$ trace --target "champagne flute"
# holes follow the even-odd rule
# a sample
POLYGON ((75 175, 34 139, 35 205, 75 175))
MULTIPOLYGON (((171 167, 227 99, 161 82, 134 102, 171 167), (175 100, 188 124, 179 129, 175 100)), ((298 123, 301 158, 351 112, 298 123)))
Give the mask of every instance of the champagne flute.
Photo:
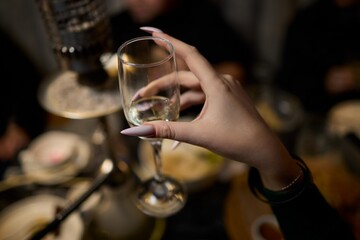
MULTIPOLYGON (((117 53, 119 69, 119 84, 124 114, 130 126, 132 127, 140 125, 146 122, 158 120, 171 121, 176 121, 179 116, 179 104, 180 94, 175 57, 174 48, 172 44, 168 40, 157 37, 148 36, 131 39, 120 46, 117 53)), ((143 139, 150 142, 153 149, 155 164, 155 175, 141 184, 136 194, 137 204, 138 208, 148 215, 156 217, 166 217, 174 214, 180 210, 185 205, 187 194, 182 183, 162 173, 161 150, 163 140, 159 138, 140 137, 143 139)))

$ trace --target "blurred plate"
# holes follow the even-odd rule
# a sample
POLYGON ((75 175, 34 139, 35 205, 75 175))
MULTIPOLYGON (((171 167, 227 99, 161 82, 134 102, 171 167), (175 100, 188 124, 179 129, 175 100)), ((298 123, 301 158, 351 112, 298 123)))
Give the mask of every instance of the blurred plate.
POLYGON ((251 227, 251 231, 252 239, 255 240, 284 240, 283 235, 279 227, 276 217, 272 214, 267 214, 269 215, 263 215, 259 217, 252 223, 251 227))
POLYGON ((68 71, 66 70, 57 72, 43 81, 39 89, 38 96, 41 105, 48 111, 58 116, 73 119, 89 119, 108 115, 119 111, 121 107, 120 95, 117 82, 115 79, 111 79, 102 85, 96 88, 83 84, 79 84, 79 74, 74 71, 68 71))
MULTIPOLYGON (((103 196, 102 192, 98 190, 94 192, 80 205, 78 209, 82 216, 85 225, 90 224, 90 223, 93 219, 97 208, 100 204, 103 196)), ((75 201, 91 187, 92 182, 90 181, 82 181, 75 184, 71 187, 67 193, 66 198, 73 202, 75 201)))
POLYGON ((29 145, 28 149, 24 150, 19 154, 21 166, 25 174, 31 177, 35 182, 48 185, 57 184, 64 182, 74 177, 83 169, 87 166, 90 158, 90 148, 87 142, 84 141, 81 137, 74 133, 58 131, 49 131, 39 136, 29 145), (63 145, 72 150, 74 152, 70 154, 65 154, 66 159, 59 160, 59 153, 68 152, 63 150, 63 145), (49 149, 55 150, 53 152, 49 151, 49 149), (45 154, 40 152, 42 151, 47 153, 45 154))
MULTIPOLYGON (((31 235, 53 219, 55 215, 56 207, 60 206, 64 206, 65 199, 51 195, 37 195, 20 200, 12 204, 3 210, 0 214, 0 240, 23 240, 28 239, 31 235)), ((60 226, 58 237, 53 234, 48 234, 43 240, 66 240, 70 239, 74 240, 78 240, 82 239, 83 231, 84 231, 83 224, 79 213, 73 212, 60 226)))
MULTIPOLYGON (((182 142, 176 149, 172 150, 171 146, 175 142, 172 140, 164 139, 162 148, 163 166, 163 173, 169 175, 174 178, 184 182, 189 192, 202 189, 209 186, 216 181, 224 166, 225 160, 220 156, 204 148, 182 142)), ((154 175, 155 171, 154 164, 154 160, 151 145, 145 141, 140 141, 138 152, 140 163, 140 176, 142 179, 146 179, 154 175)))
POLYGON ((360 100, 349 100, 337 104, 331 108, 328 114, 327 121, 327 126, 330 132, 336 136, 342 137, 351 132, 355 134, 360 138, 360 100))

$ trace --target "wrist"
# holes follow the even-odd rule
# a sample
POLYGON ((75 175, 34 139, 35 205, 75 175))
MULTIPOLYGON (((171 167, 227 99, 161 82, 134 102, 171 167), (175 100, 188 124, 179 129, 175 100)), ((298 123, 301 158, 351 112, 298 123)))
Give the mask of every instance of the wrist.
POLYGON ((251 168, 249 174, 249 186, 252 192, 258 199, 271 204, 280 204, 285 203, 291 201, 301 195, 304 191, 312 182, 312 177, 310 171, 306 165, 301 159, 294 157, 296 163, 299 167, 302 173, 294 177, 291 181, 286 184, 275 190, 271 188, 271 189, 264 185, 262 179, 258 170, 254 168, 251 168))
POLYGON ((289 185, 293 184, 292 182, 298 177, 297 181, 301 180, 302 171, 301 168, 293 156, 281 145, 277 149, 272 155, 271 153, 266 157, 266 161, 263 160, 261 166, 254 166, 259 172, 261 180, 264 186, 269 190, 278 191, 284 188, 289 185))
POLYGON ((304 176, 303 170, 301 166, 295 159, 291 159, 291 163, 290 163, 286 165, 282 166, 282 168, 277 170, 273 172, 269 172, 269 170, 265 171, 259 171, 259 176, 265 188, 271 191, 280 191, 285 190, 289 188, 303 179, 303 174, 304 176))

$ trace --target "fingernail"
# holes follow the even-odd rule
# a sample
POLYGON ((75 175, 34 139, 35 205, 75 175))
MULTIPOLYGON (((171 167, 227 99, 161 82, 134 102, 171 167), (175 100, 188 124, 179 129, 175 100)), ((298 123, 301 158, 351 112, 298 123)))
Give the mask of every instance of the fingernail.
POLYGON ((182 143, 178 141, 174 141, 171 147, 172 150, 174 150, 182 143))
POLYGON ((143 26, 145 27, 140 27, 140 29, 151 34, 154 32, 161 33, 163 33, 163 31, 157 28, 148 26, 143 26))
POLYGON ((136 98, 137 100, 140 95, 140 91, 139 91, 135 93, 131 100, 132 102, 136 100, 136 98))
POLYGON ((153 126, 149 125, 143 125, 141 126, 128 128, 121 131, 121 134, 132 136, 142 136, 147 137, 151 136, 155 134, 155 130, 153 126))

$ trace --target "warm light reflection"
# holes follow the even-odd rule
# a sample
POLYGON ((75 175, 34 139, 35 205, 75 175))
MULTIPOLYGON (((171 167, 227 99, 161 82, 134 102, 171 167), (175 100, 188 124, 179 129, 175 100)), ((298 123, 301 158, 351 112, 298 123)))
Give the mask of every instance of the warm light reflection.
POLYGON ((113 162, 109 159, 105 159, 101 166, 101 172, 106 173, 108 173, 112 171, 113 167, 113 162))

